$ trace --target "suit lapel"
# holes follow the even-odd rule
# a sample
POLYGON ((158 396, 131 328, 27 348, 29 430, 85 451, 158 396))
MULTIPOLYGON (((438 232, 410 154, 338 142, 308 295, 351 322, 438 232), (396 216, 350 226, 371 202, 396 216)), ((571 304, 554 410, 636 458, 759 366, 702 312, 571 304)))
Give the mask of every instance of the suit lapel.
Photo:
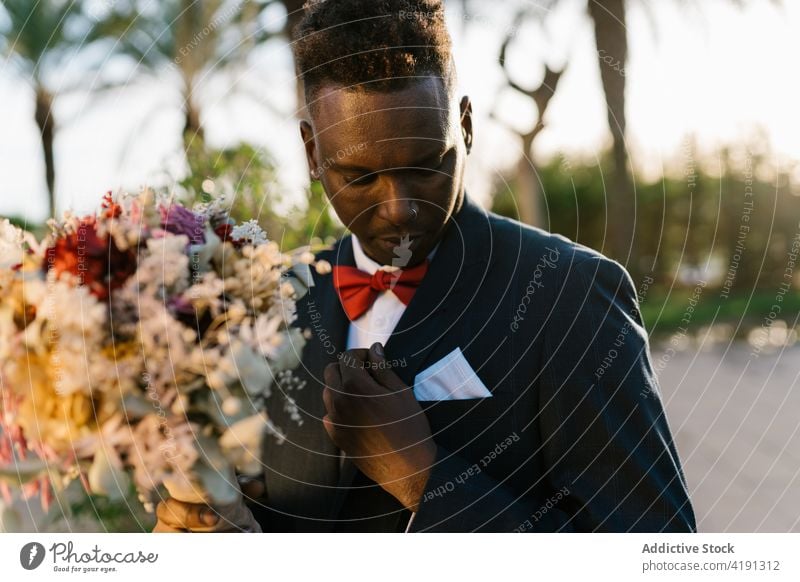
MULTIPOLYGON (((338 295, 333 285, 333 278, 330 274, 318 278, 314 293, 321 306, 321 326, 330 336, 330 345, 323 343, 323 349, 318 352, 321 357, 321 361, 316 367, 321 375, 326 365, 337 361, 340 354, 347 349, 347 341, 350 322, 345 312, 338 295)), ((330 516, 333 520, 339 515, 358 471, 353 462, 345 456, 341 462, 337 458, 338 476, 338 485, 330 507, 330 516)), ((347 236, 342 239, 332 252, 329 260, 334 265, 356 267, 352 244, 352 236, 347 236)), ((326 433, 325 438, 329 438, 326 433)))
MULTIPOLYGON (((337 361, 339 354, 346 350, 346 345, 349 327, 349 321, 333 285, 333 277, 331 273, 317 278, 317 287, 313 290, 313 294, 321 305, 321 319, 322 327, 330 336, 330 344, 326 344, 324 340, 321 352, 326 363, 337 361)), ((335 265, 346 266, 355 266, 351 236, 346 236, 331 252, 330 262, 335 265)), ((320 370, 324 369, 324 363, 320 370)))
MULTIPOLYGON (((394 369, 407 385, 412 386, 415 376, 425 363, 429 353, 469 307, 486 274, 491 240, 487 213, 465 196, 463 206, 447 229, 426 275, 386 344, 385 349, 388 359, 405 359, 405 365, 394 369)), ((360 528, 370 522, 360 520, 369 515, 380 516, 380 527, 395 529, 408 512, 402 511, 398 502, 371 482, 361 483, 358 479, 360 473, 352 462, 346 457, 340 471, 339 486, 331 514, 333 518, 360 516, 354 524, 341 523, 337 529, 360 528), (358 499, 350 498, 351 494, 357 495, 358 499)), ((342 334, 333 338, 339 352, 345 348, 349 323, 333 286, 331 275, 321 279, 318 291, 326 316, 322 321, 333 332, 342 334)), ((332 260, 334 264, 354 266, 351 237, 345 237, 332 260)))
POLYGON ((395 371, 407 385, 413 386, 415 376, 423 367, 430 352, 459 320, 470 307, 476 296, 475 290, 481 286, 486 276, 492 240, 487 213, 465 196, 463 206, 445 233, 427 274, 404 313, 385 347, 387 358, 391 360, 405 360, 404 365, 395 367, 395 371))

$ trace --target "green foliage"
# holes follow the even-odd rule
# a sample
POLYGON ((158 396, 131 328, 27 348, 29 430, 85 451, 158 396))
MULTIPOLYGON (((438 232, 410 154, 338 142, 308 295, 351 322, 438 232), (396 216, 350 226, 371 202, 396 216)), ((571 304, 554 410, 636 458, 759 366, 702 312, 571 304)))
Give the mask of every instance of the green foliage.
MULTIPOLYGON (((693 316, 693 325, 711 321, 716 313, 721 319, 760 318, 774 302, 778 287, 787 281, 784 276, 793 239, 800 236, 800 195, 789 179, 791 168, 776 176, 772 170, 768 153, 744 152, 734 160, 729 152, 721 152, 718 176, 704 168, 691 151, 685 151, 682 171, 653 182, 636 182, 636 217, 610 216, 607 206, 610 164, 607 157, 598 164, 585 164, 557 158, 538 169, 542 185, 545 228, 608 254, 610 234, 620 220, 635 220, 638 263, 626 265, 637 285, 647 276, 655 280, 643 309, 649 322, 659 321, 659 327, 677 325, 686 307, 686 297, 697 280, 708 283, 700 306, 693 316)), ((515 218, 514 184, 512 179, 494 196, 493 211, 515 218)), ((792 301, 786 300, 783 319, 800 310, 793 300, 798 295, 799 265, 793 271, 792 301)))
POLYGON ((155 525, 156 519, 154 514, 146 512, 137 497, 135 487, 131 485, 125 499, 119 500, 112 500, 106 496, 86 494, 71 503, 69 507, 71 515, 68 519, 72 523, 75 519, 78 523, 88 521, 102 524, 99 529, 111 532, 150 532, 155 525))
MULTIPOLYGON (((722 298, 718 292, 709 291, 703 294, 693 309, 689 325, 685 324, 686 311, 692 295, 692 289, 680 288, 664 296, 663 291, 647 296, 641 305, 641 312, 647 329, 652 335, 659 336, 670 334, 683 326, 694 332, 704 326, 722 323, 732 323, 734 327, 738 326, 735 335, 740 339, 745 338, 752 329, 762 325, 776 302, 776 295, 774 291, 757 290, 752 293, 732 295, 722 298)), ((782 310, 778 319, 784 320, 791 326, 796 322, 800 313, 800 293, 788 294, 781 303, 782 310)))
POLYGON ((63 58, 67 49, 77 44, 78 39, 68 34, 69 27, 73 20, 81 15, 82 3, 71 0, 53 0, 46 2, 39 2, 28 0, 4 0, 0 4, 0 34, 4 39, 3 52, 9 54, 27 76, 38 79, 42 70, 49 66, 56 66, 58 59, 63 58))
POLYGON ((283 250, 289 250, 310 244, 316 247, 323 243, 329 243, 344 231, 333 217, 326 196, 318 183, 312 184, 305 204, 298 204, 289 199, 277 181, 274 163, 266 154, 247 144, 221 150, 208 150, 195 140, 188 153, 189 175, 179 183, 188 202, 207 202, 215 197, 222 196, 231 201, 231 216, 238 222, 255 219, 273 241, 278 242, 283 250))

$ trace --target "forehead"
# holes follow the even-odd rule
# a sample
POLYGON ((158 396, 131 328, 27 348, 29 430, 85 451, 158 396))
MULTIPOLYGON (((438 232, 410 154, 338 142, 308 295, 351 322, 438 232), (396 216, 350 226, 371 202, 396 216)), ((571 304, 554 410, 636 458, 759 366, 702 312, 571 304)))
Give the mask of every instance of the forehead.
POLYGON ((318 144, 324 156, 346 157, 350 161, 368 161, 374 164, 402 163, 408 158, 427 152, 432 154, 447 148, 452 137, 451 126, 457 118, 457 112, 451 109, 454 105, 442 83, 437 79, 424 79, 399 90, 386 92, 369 92, 328 85, 319 91, 311 108, 311 116, 318 144))

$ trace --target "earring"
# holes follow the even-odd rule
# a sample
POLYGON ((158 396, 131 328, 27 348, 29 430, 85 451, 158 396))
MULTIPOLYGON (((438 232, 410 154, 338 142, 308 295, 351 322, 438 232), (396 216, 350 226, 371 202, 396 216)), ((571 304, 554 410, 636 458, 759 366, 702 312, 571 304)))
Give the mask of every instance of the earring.
POLYGON ((413 200, 410 204, 409 208, 410 214, 411 212, 410 222, 414 222, 418 219, 419 211, 417 207, 418 206, 413 200))

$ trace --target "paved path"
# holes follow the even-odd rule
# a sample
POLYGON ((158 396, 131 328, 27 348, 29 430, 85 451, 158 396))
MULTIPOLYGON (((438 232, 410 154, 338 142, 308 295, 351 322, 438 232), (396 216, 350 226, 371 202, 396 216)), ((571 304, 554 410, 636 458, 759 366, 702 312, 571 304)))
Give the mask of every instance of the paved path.
POLYGON ((719 345, 708 351, 679 352, 670 358, 670 353, 653 347, 652 356, 659 378, 670 424, 682 459, 697 517, 699 530, 705 532, 800 532, 800 347, 787 348, 781 352, 754 354, 747 343, 719 345))

